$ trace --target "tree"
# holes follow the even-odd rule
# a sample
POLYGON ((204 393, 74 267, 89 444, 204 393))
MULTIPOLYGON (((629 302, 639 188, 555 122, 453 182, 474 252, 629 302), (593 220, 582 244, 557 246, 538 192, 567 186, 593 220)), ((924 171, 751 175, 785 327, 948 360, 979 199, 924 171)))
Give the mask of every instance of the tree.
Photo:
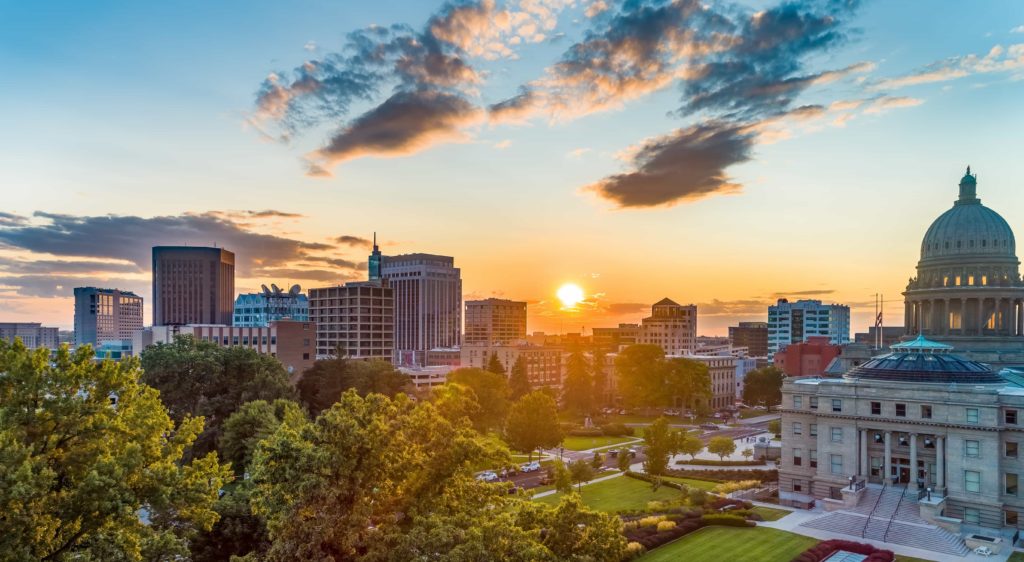
POLYGON ((219 562, 232 559, 233 556, 243 557, 251 553, 257 556, 264 554, 269 548, 270 544, 265 519, 252 513, 249 500, 252 486, 250 481, 242 480, 225 489, 224 493, 214 506, 219 518, 210 531, 200 533, 190 541, 189 548, 192 562, 219 562))
POLYGON ((660 417, 644 429, 644 438, 646 445, 646 459, 644 463, 644 471, 653 476, 660 476, 665 474, 668 464, 669 457, 679 450, 682 434, 677 430, 672 430, 666 418, 660 417))
POLYGON ((781 404, 781 389, 785 374, 775 366, 767 366, 747 373, 743 379, 743 401, 748 404, 759 404, 765 406, 769 414, 772 407, 781 404))
POLYGON ((781 420, 775 419, 768 422, 767 428, 770 433, 777 436, 781 434, 781 420))
POLYGON ((0 558, 7 560, 167 560, 187 556, 187 542, 197 531, 209 529, 218 518, 213 508, 220 488, 232 478, 228 467, 219 463, 215 453, 184 462, 183 455, 203 430, 203 419, 186 415, 175 425, 156 390, 141 383, 138 360, 95 362, 92 347, 83 345, 72 353, 63 345, 51 359, 49 349, 28 350, 18 339, 13 345, 0 340, 0 558), (148 524, 139 518, 145 513, 148 524))
POLYGON ((727 456, 731 455, 735 452, 736 448, 735 442, 730 438, 722 436, 715 437, 710 440, 707 447, 709 453, 718 455, 722 461, 727 456))
POLYGON ((564 494, 572 491, 572 475, 561 459, 554 460, 552 467, 552 479, 554 482, 555 489, 559 492, 564 494))
POLYGON ((611 391, 610 378, 606 364, 606 360, 607 356, 604 349, 600 347, 594 347, 591 353, 591 363, 595 405, 602 406, 608 406, 611 402, 611 391))
POLYGON ((225 421, 223 431, 219 443, 219 449, 225 460, 230 461, 237 476, 243 475, 249 465, 258 442, 274 433, 282 423, 297 426, 306 420, 306 414, 295 401, 279 399, 271 403, 264 400, 251 401, 243 405, 225 421))
POLYGON ((507 374, 504 366, 498 357, 496 352, 492 352, 489 358, 486 370, 496 374, 503 375, 507 374))
POLYGON ((664 373, 665 378, 663 402, 667 401, 669 405, 675 406, 677 401, 681 401, 688 408, 697 409, 699 404, 706 404, 712 396, 711 381, 707 364, 686 358, 673 358, 666 361, 664 373))
POLYGON ((753 455, 754 453, 752 449, 750 448, 745 448, 741 453, 744 458, 749 461, 753 455))
POLYGON ((178 335, 173 342, 149 347, 141 353, 142 382, 159 390, 159 396, 174 421, 180 422, 189 416, 205 418, 205 429, 194 445, 194 454, 201 455, 214 449, 225 420, 243 404, 255 400, 295 399, 295 393, 288 381, 288 374, 282 364, 275 358, 246 347, 222 347, 207 341, 200 341, 190 335, 178 335))
POLYGON ((577 490, 580 490, 583 482, 587 482, 593 479, 595 474, 594 468, 588 463, 582 460, 576 460, 569 464, 569 471, 572 481, 577 484, 577 490))
POLYGON ((704 442, 696 436, 688 434, 684 434, 679 443, 679 452, 691 456, 691 459, 695 459, 697 454, 699 454, 704 448, 704 442))
POLYGON ((474 425, 478 430, 483 431, 503 428, 509 407, 509 391, 506 376, 477 368, 460 368, 450 372, 447 379, 449 384, 461 384, 471 389, 480 407, 480 412, 473 420, 474 425))
POLYGON ((631 455, 629 449, 624 447, 619 451, 617 460, 617 464, 618 468, 621 472, 625 472, 629 470, 632 463, 631 455))
POLYGON ((531 392, 513 404, 508 417, 505 434, 506 440, 513 449, 527 453, 532 462, 532 453, 539 448, 554 448, 562 441, 563 435, 558 419, 557 405, 549 395, 541 392, 531 392))
POLYGON ((578 349, 568 357, 566 367, 566 375, 563 384, 562 405, 566 410, 579 415, 586 415, 592 411, 594 400, 594 386, 589 364, 586 358, 578 349))
POLYGON ((532 391, 532 387, 528 377, 526 364, 521 354, 513 364, 510 373, 508 381, 510 396, 511 400, 517 400, 528 394, 532 391))
POLYGON ((459 384, 444 384, 431 389, 429 399, 435 406, 442 416, 454 423, 464 419, 472 423, 479 419, 482 413, 482 409, 473 390, 466 386, 459 384))
POLYGON ((604 460, 600 452, 595 451, 593 457, 591 461, 591 465, 594 470, 599 472, 603 468, 604 460))
POLYGON ((297 387, 301 401, 314 417, 338 401, 343 392, 354 388, 362 397, 374 392, 394 397, 409 387, 409 377, 399 371, 391 364, 382 360, 366 361, 342 357, 317 360, 312 367, 303 373, 298 382, 297 387))
POLYGON ((444 417, 430 401, 414 402, 403 394, 392 398, 374 393, 364 398, 351 389, 320 417, 297 428, 282 425, 273 436, 259 444, 254 460, 252 504, 256 513, 266 517, 271 544, 264 558, 273 561, 296 560, 356 560, 378 562, 393 560, 538 560, 546 562, 576 559, 567 544, 578 543, 582 551, 595 554, 594 562, 615 562, 623 555, 625 544, 621 525, 611 516, 590 511, 568 498, 556 507, 548 507, 507 491, 505 486, 478 482, 471 473, 478 464, 499 465, 509 461, 508 449, 494 447, 463 418, 453 422, 444 417))
POLYGON ((664 373, 665 365, 663 349, 659 345, 639 344, 626 347, 617 357, 615 363, 619 391, 628 405, 635 407, 662 406, 668 404, 664 402, 664 373))

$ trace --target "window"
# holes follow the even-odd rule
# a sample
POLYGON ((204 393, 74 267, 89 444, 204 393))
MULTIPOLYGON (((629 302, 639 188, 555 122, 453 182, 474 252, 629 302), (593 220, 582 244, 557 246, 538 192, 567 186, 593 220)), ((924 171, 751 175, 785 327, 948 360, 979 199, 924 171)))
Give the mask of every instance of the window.
POLYGON ((1018 512, 1008 509, 1004 511, 1004 518, 1006 526, 1016 527, 1019 519, 1018 512))
POLYGON ((871 476, 880 476, 881 472, 882 462, 882 457, 873 457, 869 460, 871 460, 871 476))
POLYGON ((809 450, 809 466, 812 468, 816 468, 818 465, 817 450, 809 450))
POLYGON ((920 410, 922 419, 932 419, 932 407, 929 405, 921 405, 920 410))
POLYGON ((1018 458, 1018 443, 1009 441, 1005 443, 1005 456, 1008 458, 1018 458))
POLYGON ((968 507, 964 509, 964 522, 972 524, 980 524, 980 512, 978 508, 972 508, 968 507))
POLYGON ((841 412, 842 410, 842 400, 840 399, 832 399, 831 404, 832 402, 832 412, 841 412))
POLYGON ((872 403, 871 401, 871 414, 874 415, 881 415, 881 404, 882 403, 873 401, 872 403))
POLYGON ((979 412, 977 408, 966 408, 966 421, 969 423, 978 423, 979 417, 979 412))
POLYGON ((802 396, 793 396, 793 407, 794 409, 798 409, 802 408, 802 396))
POLYGON ((980 457, 980 446, 979 441, 975 440, 965 440, 965 455, 968 457, 980 457))
POLYGON ((796 492, 801 492, 802 490, 802 484, 800 481, 794 480, 793 483, 793 491, 796 492))
POLYGON ((831 474, 836 475, 841 475, 843 472, 843 464, 842 455, 836 454, 831 454, 830 457, 830 468, 831 474))
POLYGON ((796 448, 793 451, 793 466, 802 466, 802 449, 796 448))
POLYGON ((818 407, 818 397, 816 396, 811 396, 809 399, 809 407, 812 409, 817 409, 818 407))
POLYGON ((965 491, 972 493, 980 493, 981 475, 978 471, 965 470, 965 491))
POLYGON ((1017 425, 1017 410, 1006 410, 1004 413, 1004 419, 1006 424, 1013 425, 1017 425))
POLYGON ((809 432, 810 436, 815 437, 819 434, 817 430, 818 428, 817 424, 810 424, 809 428, 809 432))
POLYGON ((802 423, 800 422, 793 422, 792 427, 792 433, 795 435, 802 435, 802 423))
POLYGON ((831 430, 831 442, 842 442, 843 432, 842 428, 838 427, 832 427, 831 430))
POLYGON ((1018 485, 1018 475, 1015 473, 1005 473, 1005 495, 1017 495, 1018 485))
POLYGON ((899 417, 906 417, 906 404, 901 403, 897 403, 895 406, 896 416, 899 417))
POLYGON ((309 360, 310 356, 310 354, 308 353, 303 353, 303 360, 309 360))

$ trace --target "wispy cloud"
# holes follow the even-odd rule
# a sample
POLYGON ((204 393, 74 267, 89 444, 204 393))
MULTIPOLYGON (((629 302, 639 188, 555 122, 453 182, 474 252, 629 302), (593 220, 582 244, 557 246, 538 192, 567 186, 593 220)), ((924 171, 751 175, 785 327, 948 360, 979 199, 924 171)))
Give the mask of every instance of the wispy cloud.
POLYGON ((949 81, 972 75, 1013 71, 1024 69, 1024 42, 1004 47, 998 44, 981 56, 973 54, 949 58, 931 64, 907 74, 880 80, 871 85, 874 90, 892 90, 924 84, 949 81))

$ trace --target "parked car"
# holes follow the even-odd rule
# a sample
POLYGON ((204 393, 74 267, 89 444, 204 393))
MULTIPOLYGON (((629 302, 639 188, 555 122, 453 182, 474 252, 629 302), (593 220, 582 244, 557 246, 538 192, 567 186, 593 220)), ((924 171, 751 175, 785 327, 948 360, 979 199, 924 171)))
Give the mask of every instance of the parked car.
POLYGON ((500 470, 499 475, 504 478, 515 475, 518 471, 516 467, 508 467, 500 470))
POLYGON ((636 457, 638 453, 638 449, 632 447, 628 449, 629 454, 631 458, 635 458, 636 457))
POLYGON ((477 480, 488 482, 492 482, 497 481, 499 477, 495 472, 491 471, 484 471, 476 476, 477 480))
POLYGON ((524 473, 539 471, 541 468, 539 461, 531 461, 533 462, 526 463, 520 466, 519 470, 524 473))
POLYGON ((619 453, 619 451, 615 449, 613 449, 608 451, 607 456, 609 458, 617 458, 619 453))
POLYGON ((702 429, 706 431, 715 431, 719 429, 719 428, 720 427, 715 424, 711 423, 705 423, 698 426, 702 429))

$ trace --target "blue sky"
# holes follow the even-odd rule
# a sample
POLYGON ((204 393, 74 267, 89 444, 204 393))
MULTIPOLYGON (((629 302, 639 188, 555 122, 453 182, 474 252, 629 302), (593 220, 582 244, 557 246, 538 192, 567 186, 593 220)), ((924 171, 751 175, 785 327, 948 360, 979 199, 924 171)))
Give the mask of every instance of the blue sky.
MULTIPOLYGON (((965 164, 979 172, 979 196, 1017 228, 1024 220, 1020 183, 1024 173, 1019 131, 1024 130, 1024 46, 1024 4, 1017 2, 867 2, 853 10, 804 1, 793 5, 814 13, 840 13, 844 38, 824 48, 793 49, 798 66, 780 78, 804 77, 861 66, 794 92, 791 99, 765 103, 737 95, 740 111, 708 110, 678 115, 691 101, 685 76, 633 97, 620 94, 608 110, 588 102, 588 82, 564 92, 567 76, 537 86, 577 43, 609 31, 629 6, 606 0, 607 9, 588 18, 593 1, 514 1, 487 6, 490 14, 548 8, 547 15, 533 17, 544 39, 511 42, 512 32, 495 36, 505 51, 493 58, 445 47, 472 66, 478 79, 437 90, 437 96, 465 98, 476 118, 458 118, 453 128, 382 156, 345 136, 346 153, 328 158, 329 177, 309 177, 307 159, 389 98, 394 84, 388 81, 371 99, 356 99, 348 110, 291 128, 287 144, 265 138, 254 126, 278 136, 297 114, 263 115, 258 94, 272 72, 284 80, 306 61, 322 61, 342 49, 350 31, 402 23, 421 34, 430 18, 452 12, 433 2, 0 3, 0 66, 5 68, 0 107, 0 180, 11 219, 0 255, 0 317, 71 325, 70 286, 84 280, 132 285, 148 297, 147 264, 132 262, 133 248, 93 251, 63 242, 45 246, 40 235, 54 221, 39 212, 79 218, 59 225, 66 239, 99 216, 177 219, 169 242, 234 244, 251 264, 238 289, 255 288, 262 282, 320 284, 358 277, 366 248, 332 242, 337 236, 381 234, 388 252, 425 251, 455 255, 469 296, 499 295, 531 301, 531 329, 557 329, 564 321, 550 303, 555 287, 570 280, 585 286, 591 305, 569 321, 589 327, 639 319, 642 305, 666 297, 702 305, 701 332, 722 333, 730 321, 757 318, 776 294, 816 293, 820 298, 855 304, 855 329, 866 320, 871 293, 883 292, 895 299, 913 270, 921 237, 931 220, 951 204, 965 164), (740 127, 722 157, 725 182, 686 183, 697 166, 675 166, 690 145, 674 132, 723 119, 740 127), (669 182, 608 183, 610 178, 644 171, 636 151, 652 139, 662 141, 649 156, 663 155, 669 182), (487 107, 515 96, 525 86, 547 97, 519 124, 498 120, 487 107), (95 271, 58 266, 50 277, 28 271, 26 260, 95 261, 95 271), (285 248, 321 247, 261 258, 262 238, 247 235, 274 235, 285 248), (238 210, 278 210, 277 216, 243 216, 238 210), (794 111, 807 105, 820 108, 805 116, 794 111), (333 279, 329 259, 342 263, 333 279)), ((709 4, 739 26, 779 3, 757 2, 738 7, 709 4)), ((486 25, 459 30, 465 40, 490 32, 486 25)), ((898 303, 892 303, 890 324, 902 319, 898 303)), ((732 62, 746 55, 725 50, 732 62)), ((112 237, 113 246, 134 243, 112 237)))

